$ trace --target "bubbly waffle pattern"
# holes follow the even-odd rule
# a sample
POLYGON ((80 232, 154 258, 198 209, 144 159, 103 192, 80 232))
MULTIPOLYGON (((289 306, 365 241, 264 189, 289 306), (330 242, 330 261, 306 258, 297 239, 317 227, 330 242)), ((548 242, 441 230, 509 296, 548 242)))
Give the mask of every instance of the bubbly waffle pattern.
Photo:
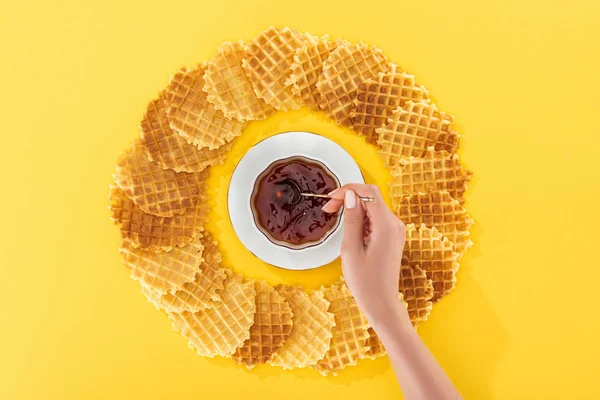
POLYGON ((400 160, 400 165, 392 171, 392 175, 393 181, 390 187, 390 193, 393 204, 399 204, 402 197, 416 193, 428 193, 432 191, 446 191, 462 205, 465 201, 464 194, 468 187, 468 183, 473 175, 470 171, 463 169, 457 154, 451 156, 448 152, 442 151, 436 152, 433 147, 429 147, 424 157, 420 158, 412 157, 400 160))
POLYGON ((212 154, 208 151, 213 149, 212 159, 219 157, 224 158, 230 149, 228 143, 241 134, 245 126, 243 122, 226 118, 224 114, 208 101, 207 94, 203 90, 205 83, 204 76, 207 69, 206 62, 198 65, 193 69, 183 68, 171 77, 166 90, 165 100, 167 118, 171 128, 177 132, 190 143, 203 150, 206 156, 212 154))
POLYGON ((406 228, 406 241, 404 249, 402 264, 414 267, 418 266, 425 270, 428 278, 432 280, 434 291, 432 301, 436 302, 454 289, 456 282, 456 276, 459 266, 457 262, 458 254, 453 249, 453 244, 434 227, 430 228, 423 224, 418 228, 413 224, 408 224, 406 228))
POLYGON ((144 212, 158 216, 169 217, 176 215, 182 215, 188 209, 196 206, 202 192, 207 175, 203 172, 197 173, 178 173, 172 170, 165 170, 148 159, 140 140, 136 140, 130 148, 119 158, 114 178, 116 183, 135 204, 144 212))
POLYGON ((200 198, 197 205, 187 210, 184 215, 179 215, 172 217, 161 217, 145 213, 128 198, 122 189, 115 185, 111 185, 109 195, 111 218, 115 223, 119 225, 122 238, 130 241, 133 247, 153 251, 169 251, 175 246, 183 246, 189 243, 204 230, 203 224, 208 220, 208 208, 205 197, 200 198))
POLYGON ((216 55, 208 63, 206 72, 204 76, 205 84, 203 89, 207 94, 207 100, 211 103, 228 118, 240 121, 259 120, 265 118, 274 112, 273 108, 257 97, 249 80, 242 67, 243 60, 247 55, 244 41, 226 42, 221 44, 216 55))
POLYGON ((427 273, 416 264, 413 266, 405 265, 401 265, 399 280, 399 290, 403 295, 403 299, 406 303, 408 312, 413 326, 417 326, 419 322, 427 320, 432 308, 432 304, 431 300, 434 294, 434 289, 432 280, 427 277, 427 273))
POLYGON ((207 232, 201 240, 204 250, 205 258, 196 273, 192 281, 186 282, 180 289, 162 294, 160 300, 160 306, 165 310, 171 312, 184 312, 182 311, 196 312, 211 306, 212 302, 219 299, 218 292, 223 289, 223 283, 226 278, 226 270, 221 267, 222 257, 217 244, 207 232))
POLYGON ((250 337, 232 356, 233 360, 240 364, 245 364, 248 368, 252 368, 257 364, 264 364, 280 349, 290 336, 293 324, 291 307, 282 295, 264 281, 255 281, 254 285, 256 292, 256 311, 253 324, 250 330, 250 337))
POLYGON ((289 337, 280 350, 275 353, 269 362, 271 365, 283 367, 285 369, 301 368, 314 365, 323 358, 329 348, 332 335, 332 328, 335 324, 334 315, 327 311, 330 304, 324 297, 322 290, 310 293, 306 293, 302 287, 278 285, 276 289, 287 301, 291 307, 294 316, 292 330, 289 337))
POLYGON ((167 115, 165 103, 165 93, 161 92, 158 98, 150 102, 148 106, 140 127, 141 133, 141 142, 149 160, 159 165, 164 169, 170 169, 176 172, 200 172, 209 166, 222 164, 231 148, 230 144, 213 151, 206 147, 199 149, 194 145, 190 143, 171 128, 167 115))
POLYGON ((243 67, 252 85, 257 96, 275 109, 286 111, 300 108, 303 104, 292 93, 291 89, 285 85, 296 50, 303 45, 308 36, 289 28, 278 28, 270 27, 253 40, 246 48, 247 56, 243 61, 243 67))
MULTIPOLYGON (((363 358, 375 359, 383 356, 387 353, 385 348, 383 344, 372 327, 369 327, 367 331, 368 337, 366 343, 368 350, 365 354, 363 358)), ((399 296, 400 301, 406 306, 408 305, 404 300, 402 292, 399 296)))
POLYGON ((374 77, 380 72, 387 72, 391 67, 383 53, 380 49, 362 44, 350 44, 346 43, 338 46, 323 63, 323 71, 316 86, 320 94, 319 106, 338 124, 350 127, 354 126, 350 114, 354 105, 354 101, 358 93, 358 86, 366 80, 374 77))
POLYGON ((316 37, 308 37, 304 42, 304 44, 297 49, 293 58, 294 61, 290 68, 291 74, 284 84, 291 86, 291 90, 293 94, 303 101, 305 105, 315 110, 319 110, 320 94, 317 90, 316 86, 323 69, 323 62, 328 58, 330 53, 342 42, 329 40, 329 36, 324 36, 320 38, 316 37))
POLYGON ((455 251, 461 256, 472 246, 472 242, 469 237, 470 233, 469 231, 474 222, 457 200, 451 197, 447 191, 438 191, 425 194, 421 193, 411 195, 401 198, 399 205, 393 205, 398 216, 403 222, 418 225, 424 224, 428 227, 435 227, 453 243, 455 251))
POLYGON ((337 375, 341 370, 347 366, 356 364, 359 359, 365 356, 369 349, 366 343, 369 336, 368 330, 369 324, 356 303, 349 290, 344 282, 338 282, 327 288, 324 292, 325 299, 330 302, 328 311, 334 315, 335 321, 335 325, 332 331, 333 334, 329 348, 322 359, 318 361, 315 367, 322 375, 337 375))
POLYGON ((452 116, 438 110, 435 105, 427 101, 414 102, 409 100, 404 106, 392 111, 385 125, 376 129, 378 149, 378 154, 389 168, 397 167, 403 157, 424 157, 428 147, 432 146, 436 151, 446 151, 450 154, 455 154, 458 148, 460 136, 450 128, 454 121, 452 116))
POLYGON ((200 237, 194 239, 188 244, 182 247, 177 247, 168 252, 157 253, 149 251, 134 248, 132 244, 126 240, 123 241, 119 250, 123 259, 123 263, 131 272, 131 277, 144 285, 157 291, 165 291, 176 290, 180 288, 187 282, 192 281, 199 269, 200 264, 204 261, 203 254, 204 247, 201 241, 200 237))
POLYGON ((181 333, 183 337, 187 339, 190 347, 195 349, 197 354, 208 357, 221 356, 230 356, 250 337, 250 328, 253 324, 256 307, 255 301, 256 293, 253 282, 242 283, 242 276, 231 274, 226 280, 218 301, 214 302, 211 307, 194 313, 189 312, 175 313, 169 313, 173 328, 181 333))
POLYGON ((392 64, 390 71, 384 73, 380 72, 375 78, 368 79, 360 84, 358 88, 357 97, 354 101, 354 108, 350 115, 353 121, 354 130, 361 135, 365 135, 367 143, 376 144, 378 137, 376 130, 386 123, 388 116, 395 110, 403 106, 409 101, 418 101, 429 102, 429 93, 422 85, 417 84, 413 75, 400 71, 396 65, 392 64))

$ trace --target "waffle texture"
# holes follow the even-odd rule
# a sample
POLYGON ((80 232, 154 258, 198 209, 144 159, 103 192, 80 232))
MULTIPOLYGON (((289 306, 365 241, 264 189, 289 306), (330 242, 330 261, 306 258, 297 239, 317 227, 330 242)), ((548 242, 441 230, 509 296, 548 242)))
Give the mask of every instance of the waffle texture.
POLYGON ((219 46, 217 54, 208 63, 206 72, 204 76, 205 84, 203 89, 207 94, 208 101, 214 105, 216 109, 221 110, 226 117, 240 121, 259 120, 267 117, 274 112, 273 108, 257 97, 249 80, 242 67, 243 59, 248 57, 245 49, 246 45, 242 40, 237 42, 224 42, 219 46))
POLYGON ((292 62, 297 51, 309 37, 296 30, 288 28, 278 28, 270 27, 255 38, 246 48, 247 57, 243 61, 243 67, 258 97, 277 110, 287 111, 299 108, 303 105, 299 98, 293 95, 290 87, 286 86, 285 82, 289 76, 292 62))
POLYGON ((207 94, 203 90, 205 83, 204 76, 207 69, 207 63, 200 63, 194 69, 183 68, 171 77, 165 92, 166 113, 170 127, 177 132, 190 143, 201 149, 212 150, 216 151, 213 157, 226 155, 230 148, 228 144, 242 133, 246 123, 226 118, 224 114, 208 101, 207 94))
MULTIPOLYGON (((364 354, 364 358, 375 359, 383 356, 387 353, 385 348, 383 344, 372 327, 369 327, 367 331, 368 335, 369 335, 367 339, 366 344, 369 350, 364 354)), ((399 292, 399 299, 404 305, 406 308, 407 304, 403 298, 403 294, 399 292)))
POLYGON ((403 106, 409 101, 417 101, 430 102, 428 91, 421 85, 417 84, 413 75, 403 72, 393 63, 389 72, 380 72, 375 78, 367 79, 359 85, 358 91, 353 110, 350 114, 353 122, 354 130, 361 135, 365 135, 367 143, 376 144, 378 137, 376 129, 385 124, 389 115, 395 110, 403 106))
POLYGON ((334 315, 327 311, 330 303, 324 298, 323 291, 316 291, 309 294, 302 287, 278 285, 276 289, 287 301, 291 307, 294 316, 292 329, 288 339, 269 361, 271 365, 283 367, 285 369, 301 368, 314 365, 323 358, 329 347, 332 334, 332 328, 335 324, 334 315))

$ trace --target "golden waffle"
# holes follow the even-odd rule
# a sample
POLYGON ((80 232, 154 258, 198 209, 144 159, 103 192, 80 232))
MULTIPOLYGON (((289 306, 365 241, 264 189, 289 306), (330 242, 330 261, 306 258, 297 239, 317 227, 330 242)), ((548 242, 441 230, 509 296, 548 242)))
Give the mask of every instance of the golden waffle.
POLYGON ((460 136, 450 128, 454 121, 454 117, 443 112, 438 111, 435 105, 427 101, 414 102, 409 100, 404 106, 393 111, 387 120, 386 125, 376 129, 376 133, 378 137, 377 143, 379 148, 378 153, 388 168, 398 167, 401 157, 423 157, 426 153, 428 147, 432 146, 439 151, 444 150, 453 155, 458 149, 460 136))
POLYGON ((226 277, 226 270, 221 265, 222 257, 217 244, 206 231, 201 241, 204 247, 204 260, 192 281, 187 282, 178 290, 165 293, 161 295, 160 302, 160 306, 167 311, 172 312, 181 312, 186 311, 195 312, 210 307, 212 301, 218 300, 219 297, 218 292, 223 289, 223 282, 226 277))
POLYGON ((204 259, 203 254, 204 247, 199 236, 183 247, 176 247, 169 251, 157 253, 149 251, 134 248, 132 244, 127 240, 123 240, 119 251, 123 258, 123 264, 130 269, 132 278, 139 281, 144 285, 157 291, 162 291, 175 290, 180 288, 187 282, 192 281, 204 259))
POLYGON ((402 264, 414 267, 418 265, 427 272, 427 277, 432 280, 434 289, 434 295, 432 301, 437 301, 442 297, 452 291, 456 283, 456 275, 459 266, 457 262, 458 254, 453 251, 453 244, 434 227, 430 228, 423 224, 417 229, 413 223, 406 226, 406 241, 404 249, 402 264))
POLYGON ((196 206, 204 188, 207 175, 205 171, 198 173, 187 173, 164 169, 158 164, 149 161, 140 141, 136 139, 131 147, 119 158, 114 178, 116 183, 135 204, 144 212, 158 216, 169 217, 176 215, 182 215, 188 209, 196 206))
POLYGON ((427 278, 427 273, 416 264, 413 266, 405 265, 401 265, 399 280, 399 290, 403 295, 403 299, 406 303, 409 316, 413 326, 417 326, 419 322, 427 320, 432 308, 432 304, 431 300, 434 294, 434 289, 432 280, 427 278))
POLYGON ((358 44, 345 44, 339 45, 339 46, 331 52, 328 59, 323 62, 323 71, 316 86, 320 94, 319 107, 326 111, 327 115, 337 123, 349 127, 353 126, 350 113, 353 106, 353 102, 357 95, 359 85, 364 81, 375 76, 380 72, 387 72, 391 67, 381 50, 375 47, 370 47, 362 43, 358 44))
POLYGON ((433 147, 429 147, 424 157, 422 158, 411 157, 400 160, 400 165, 391 172, 393 181, 390 187, 390 192, 393 204, 399 204, 402 197, 416 193, 427 193, 433 191, 448 191, 452 197, 459 201, 460 205, 464 203, 464 193, 467 189, 469 180, 473 174, 469 171, 463 169, 459 160, 458 155, 451 155, 444 151, 436 152, 433 147))
POLYGON ((243 121, 264 119, 272 113, 274 109, 256 96, 252 86, 242 67, 242 60, 247 57, 244 41, 233 42, 225 42, 220 45, 217 53, 207 65, 207 70, 204 76, 205 84, 203 90, 208 94, 207 98, 217 109, 222 111, 227 118, 243 121))
POLYGON ((170 127, 165 106, 165 93, 161 92, 158 99, 151 101, 148 106, 140 127, 141 131, 141 142, 149 160, 160 165, 164 169, 170 169, 176 172, 200 172, 211 165, 218 165, 223 163, 232 146, 228 144, 212 151, 207 146, 199 149, 181 136, 170 127))
POLYGON ((250 337, 250 328, 253 324, 256 307, 255 301, 256 293, 253 282, 243 283, 240 275, 230 274, 225 281, 223 289, 220 293, 220 299, 209 308, 193 313, 187 311, 180 313, 169 313, 173 328, 181 333, 189 342, 189 346, 196 349, 197 354, 208 357, 221 356, 230 356, 250 337))
POLYGON ((226 118, 222 111, 216 109, 214 105, 208 101, 207 94, 202 90, 205 84, 204 77, 207 69, 206 62, 198 65, 193 69, 183 68, 170 78, 170 82, 166 89, 165 101, 167 117, 171 127, 190 143, 201 149, 213 150, 220 149, 215 155, 226 155, 230 147, 223 149, 225 145, 241 134, 245 126, 243 122, 226 118))
POLYGON ((148 301, 151 304, 158 310, 166 310, 165 305, 161 298, 163 291, 158 291, 142 284, 141 285, 141 291, 148 301))
POLYGON ((250 337, 232 356, 233 360, 239 364, 245 364, 248 368, 252 368, 257 364, 264 364, 280 349, 289 337, 293 326, 291 307, 282 295, 264 281, 255 281, 256 299, 256 311, 254 319, 254 323, 250 329, 250 337))
POLYGON ((330 302, 324 299, 322 290, 307 294, 302 287, 278 285, 276 289, 288 302, 291 307, 293 315, 293 325, 290 336, 281 349, 274 354, 269 363, 275 366, 280 366, 286 369, 300 368, 316 364, 318 360, 322 359, 329 348, 332 332, 332 328, 335 324, 334 315, 327 311, 330 302))
POLYGON ((248 56, 244 60, 242 65, 252 85, 257 96, 275 109, 286 111, 300 108, 302 104, 292 93, 290 88, 284 84, 290 73, 290 68, 296 51, 308 37, 295 30, 288 28, 277 28, 271 27, 264 31, 249 44, 246 49, 248 56))
POLYGON ((344 282, 338 282, 328 287, 324 293, 325 299, 329 301, 330 305, 328 311, 334 314, 335 320, 335 325, 332 330, 333 335, 331 340, 330 347, 323 358, 316 363, 316 369, 323 375, 337 375, 337 373, 347 366, 356 364, 359 358, 363 358, 369 349, 366 343, 369 336, 368 330, 369 324, 356 303, 349 290, 344 282))
POLYGON ((460 256, 473 245, 469 237, 469 231, 474 222, 457 200, 453 199, 447 191, 436 191, 426 194, 420 193, 403 197, 398 205, 393 205, 398 216, 403 222, 418 225, 424 224, 428 227, 435 227, 454 244, 454 249, 460 256))
MULTIPOLYGON (((367 340, 366 344, 370 349, 365 353, 364 358, 375 359, 385 355, 386 351, 381 341, 372 327, 369 327, 367 332, 369 336, 367 340)), ((400 301, 407 307, 407 303, 404 301, 402 292, 399 296, 400 301)))
POLYGON ((111 218, 115 223, 119 224, 122 238, 130 241, 133 247, 153 251, 169 251, 175 246, 183 246, 189 243, 204 230, 203 225, 208 219, 209 210, 206 197, 202 197, 196 206, 187 210, 184 215, 169 217, 161 217, 145 213, 126 196, 122 189, 115 185, 111 185, 109 195, 111 218))
POLYGON ((413 75, 401 71, 396 65, 392 64, 390 72, 380 72, 375 78, 367 79, 359 85, 356 99, 354 101, 354 108, 350 115, 353 121, 355 132, 365 136, 368 143, 376 144, 378 137, 376 130, 386 123, 388 116, 399 107, 403 107, 408 101, 430 101, 428 91, 421 85, 417 84, 413 75))
POLYGON ((330 52, 343 42, 329 40, 328 36, 324 36, 320 38, 314 37, 310 37, 305 40, 303 45, 297 49, 294 57, 294 61, 290 68, 291 74, 284 84, 291 86, 291 90, 294 95, 299 98, 309 107, 315 110, 320 110, 319 105, 320 95, 316 87, 318 80, 323 68, 323 63, 329 56, 330 52))

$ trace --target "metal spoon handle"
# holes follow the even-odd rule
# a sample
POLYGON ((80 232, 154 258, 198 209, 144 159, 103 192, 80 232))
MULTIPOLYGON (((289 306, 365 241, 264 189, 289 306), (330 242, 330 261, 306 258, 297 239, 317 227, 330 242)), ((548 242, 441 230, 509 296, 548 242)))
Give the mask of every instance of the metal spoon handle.
MULTIPOLYGON (((332 197, 331 196, 324 194, 323 194, 302 193, 301 192, 301 196, 310 197, 326 198, 330 199, 332 197)), ((366 197, 358 196, 359 200, 363 201, 364 202, 373 202, 376 200, 372 197, 366 197)))

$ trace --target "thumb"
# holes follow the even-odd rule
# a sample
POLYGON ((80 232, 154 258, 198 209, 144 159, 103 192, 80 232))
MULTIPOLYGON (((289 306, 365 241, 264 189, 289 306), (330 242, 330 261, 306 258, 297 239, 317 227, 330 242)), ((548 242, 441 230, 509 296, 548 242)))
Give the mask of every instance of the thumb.
POLYGON ((350 190, 345 192, 344 205, 344 235, 342 245, 343 252, 354 254, 358 251, 362 252, 364 244, 363 240, 364 228, 364 212, 363 207, 359 204, 358 199, 354 191, 350 190))

